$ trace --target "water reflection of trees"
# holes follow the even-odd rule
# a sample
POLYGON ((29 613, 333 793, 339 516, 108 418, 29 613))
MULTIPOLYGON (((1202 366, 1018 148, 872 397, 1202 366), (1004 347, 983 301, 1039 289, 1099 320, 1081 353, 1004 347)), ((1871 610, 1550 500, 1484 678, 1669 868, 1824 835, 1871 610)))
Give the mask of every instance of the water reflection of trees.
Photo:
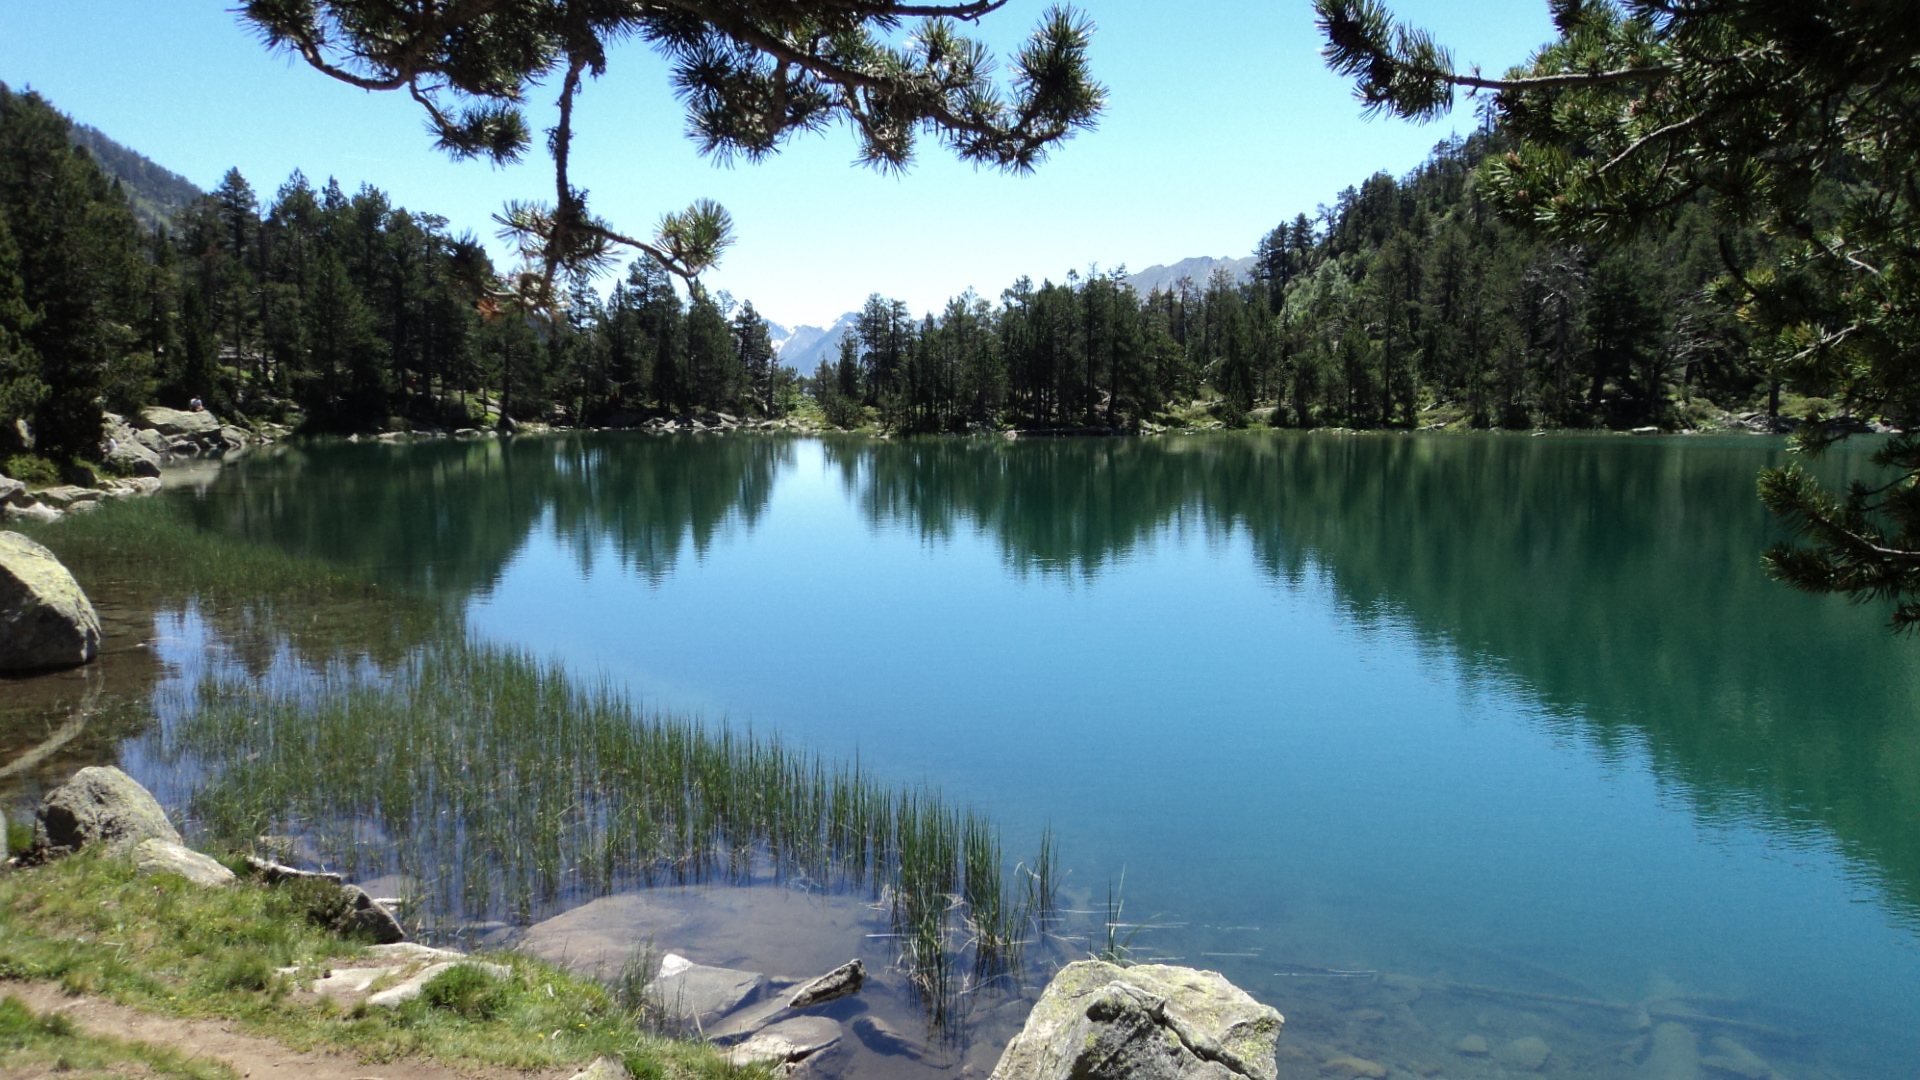
MULTIPOLYGON (((1887 634, 1876 613, 1797 594, 1764 579, 1757 560, 1771 528, 1754 495, 1754 473, 1775 452, 1767 442, 1582 439, 1351 437, 1318 435, 1180 440, 1090 440, 1004 445, 952 441, 868 446, 832 451, 870 519, 944 537, 964 523, 990 532, 1013 568, 1092 576, 1177 528, 1245 536, 1261 569, 1283 587, 1318 578, 1358 622, 1395 621, 1460 661, 1471 676, 1520 680, 1535 698, 1605 756, 1640 747, 1706 820, 1750 819, 1777 831, 1832 836, 1883 880, 1900 910, 1920 916, 1920 657, 1913 643, 1887 634)), ((1863 457, 1839 456, 1829 469, 1865 468, 1863 457)))
MULTIPOLYGON (((1603 755, 1643 748, 1707 820, 1748 817, 1774 829, 1835 836, 1884 878, 1903 909, 1920 912, 1920 657, 1913 644, 1886 635, 1874 613, 1792 593, 1761 576, 1756 555, 1771 534, 1752 481, 1774 444, 1756 441, 1278 436, 1142 440, 825 442, 824 455, 871 526, 910 530, 934 542, 965 530, 991 537, 1011 572, 1097 577, 1175 534, 1243 538, 1262 571, 1282 587, 1320 580, 1355 620, 1401 624, 1476 677, 1515 680, 1603 755)), ((631 572, 659 582, 687 552, 704 553, 731 521, 751 526, 766 512, 779 472, 795 459, 793 443, 772 439, 584 436, 547 439, 299 449, 228 471, 193 509, 204 524, 350 564, 377 579, 462 596, 493 586, 530 532, 546 520, 585 565, 609 553, 631 572)))
POLYGON ((442 441, 407 445, 290 447, 228 469, 198 500, 194 512, 203 527, 248 537, 345 565, 384 583, 417 586, 465 596, 491 588, 536 525, 551 513, 554 530, 585 561, 610 548, 626 568, 657 582, 670 574, 686 548, 703 554, 730 518, 752 525, 766 508, 778 470, 793 459, 791 443, 768 439, 680 439, 604 436, 506 440, 442 441))

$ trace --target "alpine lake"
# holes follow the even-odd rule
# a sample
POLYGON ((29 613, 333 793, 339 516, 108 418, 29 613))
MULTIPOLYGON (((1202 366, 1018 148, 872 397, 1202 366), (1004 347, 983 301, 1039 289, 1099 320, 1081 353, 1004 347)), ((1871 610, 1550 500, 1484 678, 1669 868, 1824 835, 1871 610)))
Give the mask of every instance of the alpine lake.
MULTIPOLYGON (((1758 554, 1781 536, 1755 498, 1756 470, 1790 459, 1773 437, 1443 436, 1256 433, 1147 438, 885 440, 576 433, 502 439, 286 445, 172 477, 162 495, 40 529, 93 596, 108 631, 102 660, 80 671, 0 682, 0 804, 14 820, 80 764, 116 762, 156 793, 204 846, 267 835, 291 857, 375 880, 429 939, 508 947, 575 927, 589 942, 802 978, 859 955, 873 976, 834 1016, 869 1012, 910 1038, 855 1054, 854 1077, 982 1080, 1055 967, 1094 953, 1213 969, 1284 1014, 1281 1077, 1910 1079, 1920 1067, 1920 642, 1888 633, 1884 610, 1800 594, 1765 579, 1758 554), (817 796, 830 831, 925 812, 927 845, 964 837, 967 895, 902 922, 907 827, 881 853, 733 821, 794 820, 793 806, 817 796), (781 807, 675 816, 673 851, 622 831, 631 792, 604 779, 627 726, 665 724, 683 732, 621 766, 637 785, 673 759, 679 795, 781 807), (518 694, 531 704, 477 735, 462 709, 518 694), (990 918, 973 882, 988 880, 1026 906, 990 918), (935 920, 950 966, 913 943, 914 918, 935 920)), ((1840 448, 1813 464, 1831 482, 1874 476, 1864 448, 1840 448)))

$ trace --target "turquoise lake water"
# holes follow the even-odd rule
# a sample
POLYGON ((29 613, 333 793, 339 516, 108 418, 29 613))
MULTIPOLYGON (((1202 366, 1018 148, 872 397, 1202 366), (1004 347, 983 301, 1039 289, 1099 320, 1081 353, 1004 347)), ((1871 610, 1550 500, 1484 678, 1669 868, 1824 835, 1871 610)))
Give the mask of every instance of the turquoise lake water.
MULTIPOLYGON (((1730 1039, 1780 1077, 1912 1077, 1920 1060, 1920 642, 1890 636, 1881 611, 1800 595, 1764 579, 1757 553, 1777 537, 1753 495, 1755 470, 1786 459, 1781 443, 1759 438, 1341 436, 1274 434, 1122 440, 872 442, 618 435, 296 449, 239 460, 189 500, 201 525, 319 557, 459 604, 469 630, 611 678, 644 700, 859 760, 883 779, 928 782, 994 816, 1018 853, 1049 824, 1059 837, 1069 902, 1092 910, 1119 886, 1138 957, 1213 968, 1289 1016, 1282 1072, 1307 1077, 1334 1051, 1371 1055, 1408 1072, 1498 1078, 1518 1067, 1456 1050, 1461 1035, 1542 1035, 1555 1049, 1546 1074, 1682 1077, 1687 1067, 1648 1058, 1648 1027, 1682 1023, 1715 1074, 1738 1075, 1730 1039)), ((1841 453, 1820 464, 1834 478, 1866 470, 1862 455, 1841 453)))

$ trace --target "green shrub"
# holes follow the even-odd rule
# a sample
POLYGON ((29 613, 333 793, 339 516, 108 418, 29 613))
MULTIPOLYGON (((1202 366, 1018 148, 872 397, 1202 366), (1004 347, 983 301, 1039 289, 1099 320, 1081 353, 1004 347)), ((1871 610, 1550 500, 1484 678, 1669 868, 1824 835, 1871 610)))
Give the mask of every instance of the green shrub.
POLYGON ((31 454, 17 454, 6 459, 0 470, 5 475, 24 482, 30 487, 37 488, 56 486, 60 483, 60 471, 58 466, 48 459, 31 454))
POLYGON ((452 1012, 469 1019, 487 1020, 499 1015, 505 1004, 505 989, 498 980, 476 967, 459 963, 429 980, 422 988, 421 999, 428 1007, 452 1012))

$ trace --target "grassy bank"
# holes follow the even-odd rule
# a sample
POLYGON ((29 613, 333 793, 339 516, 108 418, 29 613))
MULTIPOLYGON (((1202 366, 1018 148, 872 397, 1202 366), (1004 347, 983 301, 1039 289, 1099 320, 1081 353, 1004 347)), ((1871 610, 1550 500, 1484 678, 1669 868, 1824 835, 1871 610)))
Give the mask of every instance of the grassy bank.
MULTIPOLYGON (((139 877, 129 861, 83 854, 33 869, 0 871, 0 980, 54 981, 69 993, 94 995, 153 1013, 191 1020, 233 1021, 249 1032, 295 1049, 343 1052, 372 1062, 424 1057, 457 1066, 491 1065, 531 1069, 582 1064, 604 1055, 623 1059, 630 1075, 656 1080, 723 1077, 732 1071, 711 1047, 659 1038, 640 1030, 638 1013, 606 989, 532 959, 513 955, 487 958, 511 967, 512 975, 474 993, 425 995, 396 1009, 343 1010, 297 989, 361 948, 310 923, 298 892, 246 883, 209 891, 168 876, 139 877)), ((66 1058, 80 1068, 87 1061, 141 1061, 163 1075, 221 1076, 222 1070, 187 1065, 150 1048, 81 1036, 55 1019, 35 1016, 17 1002, 0 1005, 0 1051, 66 1058)))

